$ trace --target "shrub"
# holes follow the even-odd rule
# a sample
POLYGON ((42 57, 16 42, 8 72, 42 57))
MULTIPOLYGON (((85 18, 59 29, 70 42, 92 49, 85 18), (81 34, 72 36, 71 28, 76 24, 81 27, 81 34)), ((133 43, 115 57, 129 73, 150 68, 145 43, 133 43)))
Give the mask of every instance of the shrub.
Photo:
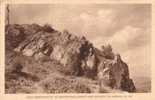
POLYGON ((102 49, 102 50, 105 56, 105 58, 109 59, 113 59, 114 57, 114 53, 112 52, 112 48, 110 44, 106 45, 104 46, 103 44, 102 49))
POLYGON ((17 62, 13 64, 13 68, 12 72, 18 73, 22 73, 21 72, 23 68, 23 66, 18 62, 17 62))

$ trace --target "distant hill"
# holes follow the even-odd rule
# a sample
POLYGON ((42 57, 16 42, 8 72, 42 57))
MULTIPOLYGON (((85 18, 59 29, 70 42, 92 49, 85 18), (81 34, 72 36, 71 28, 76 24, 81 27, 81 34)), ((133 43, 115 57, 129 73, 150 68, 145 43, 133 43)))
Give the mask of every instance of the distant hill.
POLYGON ((151 92, 151 78, 147 77, 142 77, 138 76, 140 77, 133 77, 134 82, 136 87, 136 92, 141 93, 145 93, 143 92, 147 93, 145 92, 151 92))

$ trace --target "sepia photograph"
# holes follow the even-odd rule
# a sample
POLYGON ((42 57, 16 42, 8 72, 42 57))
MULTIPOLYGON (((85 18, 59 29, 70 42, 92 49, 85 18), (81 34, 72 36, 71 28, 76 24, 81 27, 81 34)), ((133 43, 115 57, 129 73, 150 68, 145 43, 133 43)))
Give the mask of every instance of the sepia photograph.
POLYGON ((71 93, 97 93, 101 94, 108 93, 151 93, 151 4, 127 4, 123 3, 111 4, 100 4, 93 3, 89 4, 7 4, 5 7, 5 70, 5 94, 16 94, 21 93, 25 94, 40 93, 50 94, 71 93))

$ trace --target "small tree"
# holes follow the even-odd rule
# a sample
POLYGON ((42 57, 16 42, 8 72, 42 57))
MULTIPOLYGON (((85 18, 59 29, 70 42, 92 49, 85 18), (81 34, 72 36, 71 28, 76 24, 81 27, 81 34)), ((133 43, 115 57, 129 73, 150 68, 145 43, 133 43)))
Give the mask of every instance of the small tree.
POLYGON ((104 46, 103 44, 102 49, 102 50, 106 52, 112 52, 112 48, 110 44, 106 45, 104 46))
POLYGON ((115 58, 114 57, 114 54, 113 54, 111 45, 109 44, 104 46, 103 44, 102 49, 104 54, 106 58, 111 59, 115 58))

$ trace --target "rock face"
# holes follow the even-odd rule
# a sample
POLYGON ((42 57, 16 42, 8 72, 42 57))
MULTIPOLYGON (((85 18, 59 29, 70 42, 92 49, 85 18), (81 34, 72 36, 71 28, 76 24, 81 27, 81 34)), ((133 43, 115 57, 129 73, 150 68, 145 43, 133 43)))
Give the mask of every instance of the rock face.
POLYGON ((16 39, 10 41, 14 41, 16 42, 9 42, 13 44, 9 44, 9 45, 16 44, 12 48, 17 52, 21 53, 26 56, 33 57, 37 61, 39 61, 44 58, 47 57, 51 60, 55 60, 62 64, 61 72, 68 75, 82 76, 84 75, 88 77, 93 79, 97 78, 100 84, 100 88, 102 91, 103 86, 107 86, 113 89, 118 89, 130 92, 134 92, 135 88, 134 84, 132 80, 129 76, 129 72, 127 64, 123 62, 120 56, 120 55, 112 53, 112 51, 108 52, 106 51, 108 50, 102 51, 97 49, 84 37, 78 37, 71 34, 68 31, 60 32, 48 26, 47 25, 42 27, 38 25, 34 24, 30 25, 11 25, 7 27, 7 41, 6 47, 8 47, 8 40, 9 41, 8 37, 16 37, 16 39))
POLYGON ((129 77, 129 73, 127 64, 122 61, 119 55, 115 55, 115 58, 111 60, 101 60, 101 62, 99 66, 98 67, 98 76, 100 83, 101 88, 102 90, 102 86, 110 86, 111 88, 124 90, 125 91, 131 92, 135 91, 135 87, 132 81, 129 77))

